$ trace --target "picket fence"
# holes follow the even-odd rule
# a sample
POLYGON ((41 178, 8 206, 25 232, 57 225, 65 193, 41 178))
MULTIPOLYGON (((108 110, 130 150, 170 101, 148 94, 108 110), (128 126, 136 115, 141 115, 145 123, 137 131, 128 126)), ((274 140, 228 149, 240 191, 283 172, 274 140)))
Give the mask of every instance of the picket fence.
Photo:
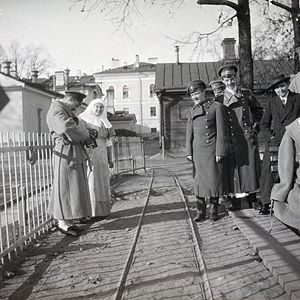
MULTIPOLYGON (((4 264, 7 259, 11 260, 14 255, 23 250, 24 247, 53 226, 53 219, 47 213, 47 209, 53 177, 52 160, 52 154, 53 144, 49 134, 27 133, 7 133, 5 134, 0 132, 0 181, 3 185, 0 185, 0 254, 1 264, 4 264)), ((129 172, 135 173, 138 169, 146 169, 143 138, 138 137, 116 137, 113 143, 113 153, 114 167, 111 171, 112 176, 129 172)))

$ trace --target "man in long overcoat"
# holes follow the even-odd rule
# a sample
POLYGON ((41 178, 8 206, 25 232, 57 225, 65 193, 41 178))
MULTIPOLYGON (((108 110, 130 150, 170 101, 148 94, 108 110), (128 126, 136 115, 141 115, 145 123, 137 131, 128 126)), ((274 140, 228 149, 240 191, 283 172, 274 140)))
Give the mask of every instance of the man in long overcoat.
POLYGON ((278 169, 280 181, 273 186, 271 194, 271 198, 274 202, 274 215, 282 222, 300 231, 300 169, 299 165, 300 157, 300 120, 299 118, 287 126, 283 137, 279 147, 278 169))
POLYGON ((77 236, 76 228, 71 227, 71 220, 90 216, 91 210, 90 206, 86 167, 86 157, 84 149, 84 143, 90 139, 89 131, 80 124, 73 111, 77 107, 79 107, 85 95, 77 92, 66 92, 65 97, 61 100, 54 99, 47 114, 46 120, 54 143, 53 157, 54 173, 53 183, 48 210, 49 214, 58 220, 58 227, 60 231, 68 235, 77 236))
POLYGON ((226 176, 223 171, 224 166, 223 162, 227 152, 225 119, 224 109, 223 105, 206 97, 205 92, 206 86, 203 81, 197 80, 190 83, 188 90, 194 103, 194 105, 189 116, 187 125, 186 142, 187 159, 193 161, 195 170, 194 175, 194 190, 197 200, 197 214, 193 221, 200 222, 204 220, 206 216, 206 198, 210 203, 210 220, 218 220, 218 199, 227 193, 227 185, 226 176))
MULTIPOLYGON (((297 118, 300 117, 300 94, 293 93, 288 90, 290 78, 285 76, 283 73, 273 79, 272 84, 269 89, 275 90, 276 95, 267 102, 263 116, 261 120, 260 127, 265 136, 266 143, 265 148, 260 181, 261 192, 260 199, 263 205, 260 211, 260 214, 268 214, 270 211, 269 207, 270 203, 270 195, 272 187, 278 175, 276 169, 271 171, 271 164, 270 149, 276 154, 277 151, 285 131, 285 127, 291 123, 297 118)), ((275 159, 276 155, 273 156, 275 159)))
POLYGON ((230 130, 231 146, 228 159, 230 188, 232 205, 229 210, 236 210, 241 208, 241 198, 246 196, 249 206, 256 202, 256 192, 259 188, 260 169, 260 161, 258 141, 259 123, 263 113, 263 108, 250 90, 242 89, 238 84, 237 75, 238 67, 235 65, 224 65, 219 69, 218 74, 222 79, 226 87, 223 97, 223 104, 226 108, 228 125, 230 130))

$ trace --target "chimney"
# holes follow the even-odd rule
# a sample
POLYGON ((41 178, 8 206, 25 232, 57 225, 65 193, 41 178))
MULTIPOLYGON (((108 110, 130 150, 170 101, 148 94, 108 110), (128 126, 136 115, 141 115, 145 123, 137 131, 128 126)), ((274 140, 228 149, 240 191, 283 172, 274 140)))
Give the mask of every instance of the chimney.
POLYGON ((10 68, 11 62, 9 61, 4 61, 2 64, 3 69, 3 73, 7 75, 10 75, 10 68))
POLYGON ((148 62, 153 64, 157 64, 158 62, 158 58, 156 57, 152 57, 154 58, 148 58, 148 62))
POLYGON ((67 67, 64 71, 64 80, 65 90, 68 90, 69 88, 69 75, 70 71, 67 67))
POLYGON ((139 60, 139 56, 137 53, 136 57, 135 68, 139 68, 139 62, 140 64, 139 60))
POLYGON ((116 68, 119 67, 119 59, 116 59, 112 58, 111 65, 112 68, 116 68))
POLYGON ((222 41, 221 45, 223 48, 223 59, 225 62, 229 62, 236 61, 235 49, 235 45, 236 41, 234 38, 226 38, 222 41))
POLYGON ((32 70, 31 73, 31 81, 32 83, 36 83, 37 82, 38 74, 38 70, 32 70))
POLYGON ((175 47, 176 57, 176 63, 178 66, 179 62, 179 46, 176 45, 175 47))

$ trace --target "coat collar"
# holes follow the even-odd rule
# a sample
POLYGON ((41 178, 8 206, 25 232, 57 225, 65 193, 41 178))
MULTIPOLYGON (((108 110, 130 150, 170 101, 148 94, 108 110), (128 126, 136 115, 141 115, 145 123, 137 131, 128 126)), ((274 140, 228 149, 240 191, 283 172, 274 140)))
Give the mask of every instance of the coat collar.
POLYGON ((293 139, 297 144, 300 144, 300 118, 297 118, 297 119, 287 126, 286 125, 286 129, 289 133, 293 139))
POLYGON ((240 88, 241 87, 237 87, 236 91, 233 93, 230 91, 226 89, 225 88, 224 95, 224 103, 222 103, 226 106, 229 106, 234 103, 238 102, 241 98, 242 96, 242 92, 240 88))
POLYGON ((54 99, 53 101, 52 99, 52 104, 55 106, 59 107, 66 111, 67 113, 70 117, 74 117, 75 116, 71 109, 70 108, 67 104, 61 101, 54 99))

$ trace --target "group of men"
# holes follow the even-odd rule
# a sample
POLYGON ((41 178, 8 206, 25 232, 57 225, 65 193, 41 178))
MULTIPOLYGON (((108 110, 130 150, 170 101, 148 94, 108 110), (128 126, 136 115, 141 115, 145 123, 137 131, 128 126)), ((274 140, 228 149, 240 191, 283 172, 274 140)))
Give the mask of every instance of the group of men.
POLYGON ((197 201, 197 214, 193 221, 200 222, 206 219, 206 203, 210 202, 210 220, 218 220, 218 202, 220 197, 227 196, 231 203, 229 210, 241 210, 241 203, 247 203, 250 208, 258 208, 260 214, 270 214, 270 197, 273 184, 278 178, 278 173, 272 167, 275 158, 286 127, 300 116, 300 95, 288 90, 290 78, 283 75, 275 76, 269 89, 274 91, 276 95, 270 99, 264 109, 250 90, 241 88, 238 82, 238 67, 232 64, 221 66, 218 72, 220 79, 212 81, 210 85, 214 93, 214 98, 208 98, 205 92, 206 86, 202 80, 196 80, 191 82, 188 87, 188 91, 194 103, 187 125, 186 147, 187 151, 187 159, 192 161, 194 166, 194 191, 197 201), (260 159, 258 137, 260 130, 264 133, 266 143, 262 165, 260 159), (256 193, 260 191, 260 197, 258 201, 256 193))

